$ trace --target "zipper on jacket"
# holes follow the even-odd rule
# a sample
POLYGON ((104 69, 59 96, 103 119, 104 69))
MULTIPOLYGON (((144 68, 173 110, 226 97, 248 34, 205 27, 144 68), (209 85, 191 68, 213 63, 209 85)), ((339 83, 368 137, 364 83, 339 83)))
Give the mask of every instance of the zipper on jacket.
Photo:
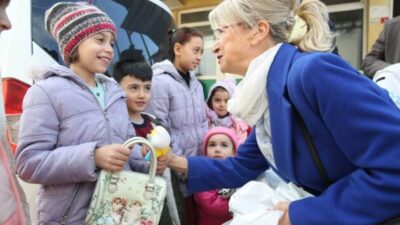
POLYGON ((104 111, 104 115, 106 120, 106 124, 107 128, 105 129, 107 129, 108 139, 108 144, 112 144, 111 132, 111 128, 109 118, 106 112, 107 111, 104 111))
MULTIPOLYGON (((195 128, 195 132, 197 137, 196 144, 196 149, 195 154, 204 153, 202 149, 198 150, 199 140, 202 140, 200 136, 200 133, 202 129, 202 124, 198 121, 200 121, 200 118, 195 117, 194 120, 195 128)), ((196 112, 196 108, 197 100, 193 94, 191 94, 192 103, 193 109, 193 113, 195 116, 196 112)), ((195 88, 194 93, 196 93, 196 89, 195 88)), ((203 154, 199 154, 201 155, 203 154)))
POLYGON ((74 189, 74 193, 72 198, 69 203, 68 203, 66 208, 64 209, 63 214, 61 220, 61 225, 65 225, 66 224, 68 219, 69 213, 76 198, 80 190, 81 186, 81 185, 79 182, 76 187, 74 189))
MULTIPOLYGON (((106 102, 104 102, 104 106, 105 108, 103 109, 100 104, 97 98, 90 89, 89 87, 85 86, 85 87, 93 97, 98 106, 103 113, 104 117, 106 121, 107 136, 107 140, 108 144, 112 144, 111 132, 111 128, 110 124, 109 117, 107 114, 106 110, 107 106, 106 102)), ((113 95, 109 97, 112 100, 115 94, 114 92, 113 95)), ((106 92, 106 87, 104 86, 105 94, 106 92)), ((104 85, 106 84, 101 84, 104 85)))

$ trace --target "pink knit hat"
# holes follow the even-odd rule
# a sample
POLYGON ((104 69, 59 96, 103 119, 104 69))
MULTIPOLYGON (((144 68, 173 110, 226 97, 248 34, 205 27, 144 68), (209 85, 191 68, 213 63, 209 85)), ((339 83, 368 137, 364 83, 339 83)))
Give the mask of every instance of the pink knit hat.
POLYGON ((224 134, 228 136, 232 142, 234 147, 234 153, 235 155, 238 147, 238 143, 237 138, 234 131, 231 129, 224 127, 215 127, 210 129, 209 129, 207 133, 205 135, 203 143, 204 154, 207 155, 207 146, 208 142, 211 137, 212 136, 216 134, 224 134))

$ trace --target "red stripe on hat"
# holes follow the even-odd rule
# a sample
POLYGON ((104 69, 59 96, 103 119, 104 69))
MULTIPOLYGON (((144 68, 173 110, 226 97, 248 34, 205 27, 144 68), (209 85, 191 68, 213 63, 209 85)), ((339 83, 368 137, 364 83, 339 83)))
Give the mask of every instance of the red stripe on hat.
POLYGON ((96 33, 103 30, 104 31, 109 30, 113 32, 115 36, 116 30, 114 24, 110 23, 101 23, 99 24, 94 24, 94 25, 82 30, 78 33, 67 43, 63 49, 63 57, 65 62, 68 56, 76 45, 78 44, 84 39, 91 34, 96 33))
POLYGON ((98 11, 97 9, 93 8, 85 8, 73 12, 73 13, 68 14, 59 20, 59 21, 55 26, 54 30, 53 31, 53 36, 56 37, 56 35, 61 27, 63 26, 73 18, 80 14, 86 14, 91 12, 95 12, 98 11))

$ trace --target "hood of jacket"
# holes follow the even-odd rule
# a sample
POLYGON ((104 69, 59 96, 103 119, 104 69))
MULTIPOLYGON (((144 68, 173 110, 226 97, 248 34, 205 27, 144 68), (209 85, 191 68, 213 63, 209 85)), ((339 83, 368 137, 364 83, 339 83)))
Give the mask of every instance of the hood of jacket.
MULTIPOLYGON (((58 76, 70 79, 74 81, 80 85, 86 85, 84 81, 76 74, 69 68, 61 65, 50 65, 36 71, 36 72, 37 73, 33 72, 30 73, 30 77, 36 81, 39 81, 47 78, 53 76, 58 76), (45 71, 41 70, 45 69, 45 71)), ((106 82, 107 79, 109 81, 114 79, 112 79, 104 75, 105 74, 96 73, 96 79, 98 80, 102 83, 106 82)))
MULTIPOLYGON (((163 61, 162 61, 153 65, 152 67, 153 71, 153 76, 168 75, 170 76, 177 81, 185 83, 184 79, 182 77, 177 70, 174 65, 170 60, 165 60, 163 61)), ((189 71, 190 75, 190 85, 197 81, 196 76, 194 71, 189 71)))

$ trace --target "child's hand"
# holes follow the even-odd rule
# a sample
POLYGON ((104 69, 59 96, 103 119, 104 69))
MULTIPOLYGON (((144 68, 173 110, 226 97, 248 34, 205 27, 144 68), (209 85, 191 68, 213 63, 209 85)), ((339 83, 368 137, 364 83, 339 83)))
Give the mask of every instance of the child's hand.
POLYGON ((157 158, 157 166, 156 173, 159 175, 163 174, 168 165, 169 161, 169 157, 168 154, 166 155, 164 155, 157 158))
POLYGON ((145 157, 148 153, 150 150, 147 145, 142 145, 141 150, 142 156, 145 157))
POLYGON ((109 145, 103 146, 102 147, 95 149, 94 155, 96 167, 107 170, 112 171, 120 171, 123 169, 124 165, 128 160, 131 153, 131 151, 127 148, 121 146, 123 145, 117 144, 113 144, 109 145))

